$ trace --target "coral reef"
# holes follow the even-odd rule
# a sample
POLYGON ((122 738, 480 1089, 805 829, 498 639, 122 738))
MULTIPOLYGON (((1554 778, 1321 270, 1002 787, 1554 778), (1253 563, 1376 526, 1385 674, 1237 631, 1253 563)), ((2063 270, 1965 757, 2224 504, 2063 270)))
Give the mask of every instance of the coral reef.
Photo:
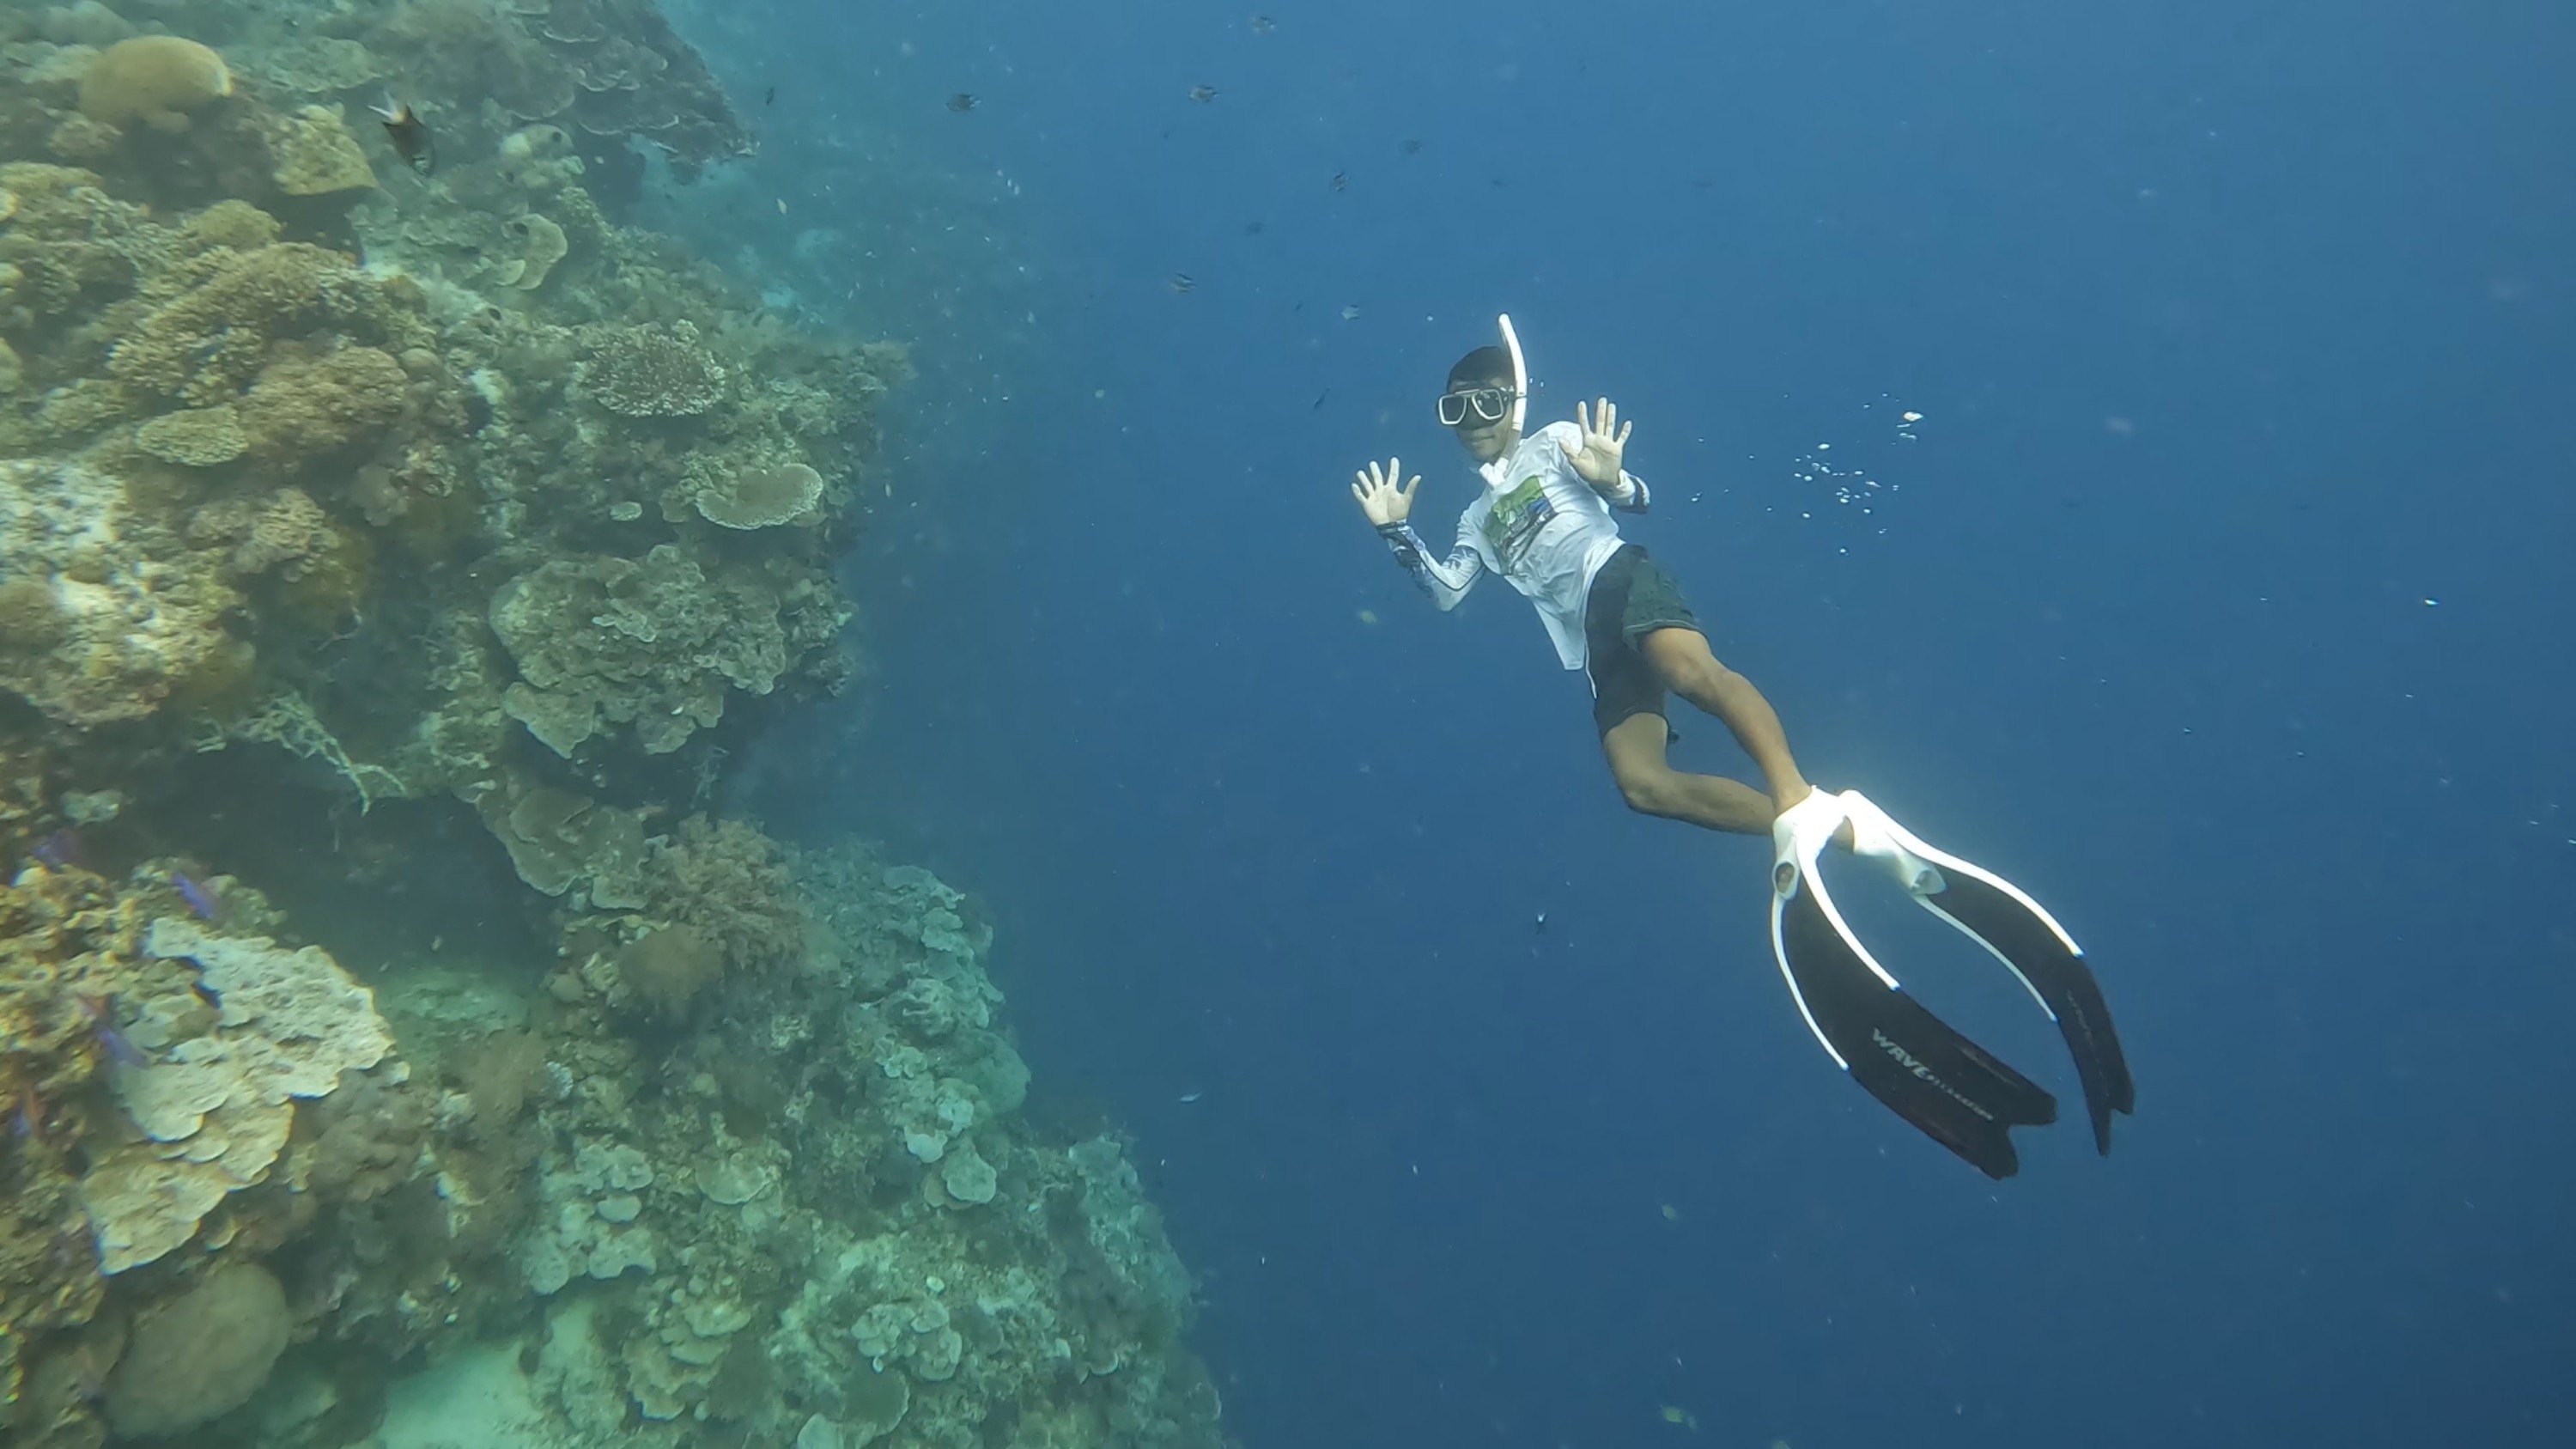
POLYGON ((1181 1342, 1191 1289, 1116 1139, 1048 1140, 1021 1114, 1030 1075, 1004 1030, 970 903, 935 878, 852 847, 796 853, 720 810, 732 765, 776 713, 850 679, 839 565, 863 527, 879 407, 909 373, 902 347, 817 336, 770 305, 757 285, 629 224, 657 148, 682 180, 751 146, 721 88, 648 0, 159 0, 0 7, 0 851, 0 1193, 0 1439, 41 1449, 152 1439, 225 1449, 341 1449, 372 1432, 396 1372, 512 1343, 498 1370, 560 1445, 1217 1446, 1216 1395, 1181 1342), (416 167, 364 112, 395 83, 436 138, 416 167), (430 891, 477 892, 470 909, 404 911, 430 891))

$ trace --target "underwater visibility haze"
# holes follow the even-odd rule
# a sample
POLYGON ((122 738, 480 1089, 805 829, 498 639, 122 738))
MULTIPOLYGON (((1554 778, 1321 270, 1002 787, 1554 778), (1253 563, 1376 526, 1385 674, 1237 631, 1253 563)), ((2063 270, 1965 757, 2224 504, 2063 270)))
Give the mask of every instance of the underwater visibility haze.
POLYGON ((0 6, 0 849, 0 1442, 12 1446, 1337 1449, 2561 1444, 2576 1398, 2567 1015, 2576 1004, 2576 588, 2566 400, 2576 389, 2575 18, 2545 5, 1787 6, 953 5, 782 0, 9 0, 0 6))

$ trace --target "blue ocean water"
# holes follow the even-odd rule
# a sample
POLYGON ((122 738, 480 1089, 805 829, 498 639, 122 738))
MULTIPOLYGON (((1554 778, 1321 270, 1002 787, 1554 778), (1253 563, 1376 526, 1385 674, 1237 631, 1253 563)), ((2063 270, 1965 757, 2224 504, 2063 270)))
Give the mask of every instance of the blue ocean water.
MULTIPOLYGON (((780 3, 689 20, 765 130, 761 160, 682 196, 670 223, 747 254, 788 306, 913 343, 925 376, 898 421, 880 526, 854 562, 872 674, 843 706, 775 741, 760 807, 785 827, 877 833, 975 893, 1001 927, 994 963, 1051 1111, 1100 1113, 1130 1130, 1207 1300, 1197 1332, 1244 1444, 1572 1446, 2561 1445, 2576 1397, 2567 1020, 2576 1003, 2576 691, 2568 677, 2576 214, 2565 180, 2576 18, 2534 5, 1788 6, 1277 4, 1266 27, 1226 7, 780 3), (1447 617, 1415 597, 1346 494, 1354 468, 1395 454, 1427 474, 1418 519, 1438 544, 1476 484, 1430 413, 1445 368, 1505 310, 1531 348, 1535 424, 1613 396, 1658 505, 1628 529, 1682 580, 1719 654, 1778 705, 1806 771, 2031 888, 2092 953, 2140 1078, 2139 1113, 2100 1160, 2075 1122, 2023 1136, 2023 1175, 1991 1184, 1840 1080, 1799 1023, 1765 948, 1763 846, 1628 815, 1602 772, 1579 677, 1560 672, 1525 604, 1492 581, 1447 617)), ((1927 923, 1871 909, 1892 960, 1942 1012, 2074 1101, 2064 1050, 2016 987, 1927 923)), ((1743 773, 1722 727, 1677 708, 1683 766, 1743 773)))

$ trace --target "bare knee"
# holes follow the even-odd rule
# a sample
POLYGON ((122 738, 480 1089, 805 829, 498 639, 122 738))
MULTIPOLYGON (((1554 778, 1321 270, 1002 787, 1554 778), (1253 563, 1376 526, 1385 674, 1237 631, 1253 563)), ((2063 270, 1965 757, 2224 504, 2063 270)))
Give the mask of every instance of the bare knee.
POLYGON ((1635 812, 1662 817, 1673 816, 1677 807, 1677 777, 1672 770, 1639 767, 1613 771, 1614 779, 1627 806, 1635 812))

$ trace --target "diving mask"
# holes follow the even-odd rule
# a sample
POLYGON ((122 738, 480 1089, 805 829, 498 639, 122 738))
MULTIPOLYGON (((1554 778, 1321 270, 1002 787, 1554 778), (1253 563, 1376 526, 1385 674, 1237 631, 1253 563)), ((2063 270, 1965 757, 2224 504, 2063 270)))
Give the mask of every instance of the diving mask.
POLYGON ((1483 422, 1500 422, 1511 412, 1514 402, 1522 395, 1513 390, 1491 387, 1478 387, 1451 391, 1438 398, 1438 415, 1442 426, 1457 427, 1465 423, 1470 413, 1483 422))

